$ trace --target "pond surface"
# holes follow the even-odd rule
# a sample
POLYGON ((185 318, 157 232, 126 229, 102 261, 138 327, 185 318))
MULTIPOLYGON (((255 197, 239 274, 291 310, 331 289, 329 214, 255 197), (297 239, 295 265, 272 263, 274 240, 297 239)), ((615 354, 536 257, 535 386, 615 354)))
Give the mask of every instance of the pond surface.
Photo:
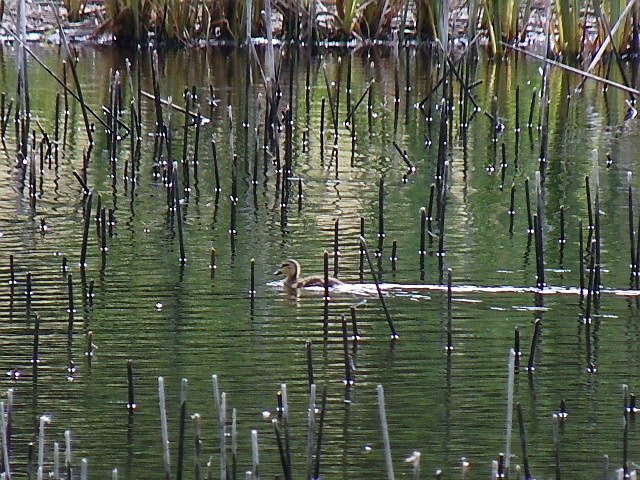
MULTIPOLYGON (((487 478, 506 441, 508 357, 518 327, 523 352, 514 387, 515 401, 521 403, 531 470, 538 479, 555 477, 553 417, 565 399, 568 416, 557 432, 562 478, 611 478, 623 462, 623 383, 633 392, 640 382, 640 309, 635 297, 607 293, 605 289, 630 289, 629 172, 637 216, 640 188, 636 163, 640 145, 638 120, 626 120, 625 93, 590 82, 577 93, 578 79, 560 70, 549 69, 549 127, 540 128, 540 63, 521 57, 495 63, 482 59, 462 69, 479 108, 461 104, 460 83, 452 80, 452 112, 448 123, 445 256, 440 255, 437 220, 433 220, 423 262, 420 255, 420 208, 429 206, 430 188, 437 176, 442 89, 437 87, 442 70, 429 51, 321 51, 313 56, 286 51, 278 63, 281 95, 278 118, 291 105, 291 168, 288 205, 282 207, 282 176, 272 164, 277 152, 263 150, 265 89, 258 63, 244 53, 220 48, 159 53, 160 96, 184 107, 183 89, 194 87, 202 116, 196 165, 195 126, 189 127, 184 167, 184 113, 165 107, 162 114, 171 131, 172 159, 179 163, 179 195, 186 262, 180 262, 178 223, 154 151, 156 112, 152 100, 141 98, 143 128, 140 159, 132 163, 131 141, 122 126, 116 161, 110 160, 109 137, 98 122, 85 180, 93 195, 86 270, 79 269, 86 197, 73 172, 82 176, 87 140, 80 105, 70 97, 68 117, 60 107, 58 160, 35 157, 35 206, 16 166, 14 110, 10 113, 0 171, 1 354, 2 390, 13 389, 11 467, 24 479, 29 463, 29 442, 36 442, 41 414, 51 416, 46 432, 45 472, 53 470, 53 441, 64 447, 64 430, 71 430, 74 476, 86 457, 92 478, 105 478, 116 467, 121 478, 165 478, 158 397, 158 376, 166 381, 172 476, 177 478, 181 379, 187 378, 184 477, 195 478, 193 413, 201 414, 200 474, 220 478, 220 449, 211 375, 216 373, 229 410, 237 409, 237 479, 251 468, 250 431, 258 429, 262 477, 282 475, 272 419, 277 415, 278 391, 286 383, 293 476, 305 476, 309 380, 306 343, 311 342, 318 406, 325 386, 327 394, 319 472, 325 478, 385 478, 386 468, 375 386, 383 384, 395 475, 413 475, 406 458, 420 450, 422 476, 430 479, 439 468, 446 478, 487 478), (540 181, 546 285, 558 287, 580 287, 579 221, 587 244, 589 216, 585 177, 590 176, 592 206, 595 201, 593 149, 597 151, 603 292, 593 308, 591 326, 583 322, 587 295, 539 294, 525 288, 536 287, 536 249, 526 213, 525 182, 528 178, 534 211, 542 132, 548 132, 547 160, 540 181), (339 277, 345 282, 370 284, 366 291, 333 292, 326 303, 322 291, 288 292, 273 284, 273 272, 286 258, 297 258, 309 274, 322 274, 324 250, 334 275, 334 222, 339 221, 339 277), (406 286, 386 291, 385 301, 400 339, 394 342, 367 263, 360 258, 361 218, 376 274, 382 282, 406 286), (345 386, 342 315, 352 335, 351 306, 356 308, 360 341, 347 345, 354 368, 352 386, 345 386), (492 292, 453 288, 450 310, 446 290, 419 288, 444 282, 450 267, 453 286, 524 287, 492 292), (105 230, 106 253, 95 220, 98 199, 114 219, 105 230), (132 416, 127 411, 127 360, 132 360, 137 410, 132 416), (536 318, 542 321, 532 371, 526 371, 536 318), (32 369, 35 316, 39 319, 39 363, 32 369), (384 184, 384 237, 379 237, 381 178, 384 184), (217 192, 211 140, 216 144, 221 191, 217 192), (76 310, 69 336, 69 278, 76 310), (250 261, 255 258, 255 294, 251 296, 250 261), (394 140, 416 169, 410 175, 394 140), (349 125, 347 105, 361 100, 349 125), (535 100, 532 128, 526 128, 532 96, 535 100), (339 101, 338 137, 331 115, 339 101), (454 350, 446 351, 449 317, 454 350), (515 212, 511 229, 509 212, 513 185, 515 212), (210 268, 212 247, 216 249, 216 270, 210 268), (15 282, 11 284, 10 255, 14 263, 15 282), (27 273, 32 280, 32 295, 27 295, 27 273), (353 88, 347 101, 348 74, 353 88)), ((130 87, 125 58, 130 57, 133 90, 153 91, 150 54, 82 47, 77 67, 86 103, 97 113, 110 104, 109 80, 118 69, 123 87, 123 124, 130 125, 130 87)), ((56 92, 63 106, 62 88, 30 58, 31 126, 39 143, 45 130, 55 140, 56 92)), ((0 66, 0 89, 16 99, 16 51, 5 45, 0 66)), ((524 462, 515 412, 511 446, 512 478, 524 462)), ((55 48, 34 48, 34 53, 62 77, 61 57, 55 48)), ((635 422, 628 424, 629 460, 637 460, 635 422)), ((287 132, 283 121, 280 156, 285 158, 287 132)))

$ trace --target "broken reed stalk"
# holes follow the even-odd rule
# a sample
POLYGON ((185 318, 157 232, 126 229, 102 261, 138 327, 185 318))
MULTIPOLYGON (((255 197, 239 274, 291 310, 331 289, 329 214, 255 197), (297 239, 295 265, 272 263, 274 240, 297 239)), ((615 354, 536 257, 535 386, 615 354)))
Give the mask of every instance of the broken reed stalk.
POLYGON ((387 472, 387 480, 394 480, 395 478, 393 467, 388 426, 386 415, 384 393, 383 385, 378 384, 376 388, 379 411, 379 416, 382 434, 386 468, 387 472))
POLYGON ((85 202, 84 221, 82 242, 81 247, 80 260, 79 264, 81 269, 83 269, 87 267, 86 259, 88 243, 88 238, 91 219, 92 193, 93 192, 89 192, 86 198, 85 202))
POLYGON ((165 480, 171 480, 171 463, 170 450, 167 415, 164 383, 164 379, 161 375, 158 380, 159 407, 160 411, 161 433, 163 452, 163 461, 165 473, 165 480))
POLYGON ((390 313, 388 309, 376 274, 374 268, 365 239, 360 235, 360 245, 365 254, 370 270, 378 295, 384 310, 387 322, 391 332, 391 338, 396 341, 399 337, 396 331, 390 313))

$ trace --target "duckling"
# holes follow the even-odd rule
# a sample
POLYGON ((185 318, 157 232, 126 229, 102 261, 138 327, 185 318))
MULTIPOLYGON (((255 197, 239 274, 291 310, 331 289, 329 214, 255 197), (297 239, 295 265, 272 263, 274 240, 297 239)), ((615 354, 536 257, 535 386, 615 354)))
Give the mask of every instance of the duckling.
MULTIPOLYGON (((316 275, 302 278, 300 277, 301 269, 299 262, 293 259, 289 259, 282 263, 279 269, 273 274, 278 275, 285 275, 286 277, 284 284, 285 287, 292 289, 313 286, 324 286, 324 277, 316 275)), ((328 277, 328 282, 329 286, 340 285, 344 283, 333 277, 328 277)))

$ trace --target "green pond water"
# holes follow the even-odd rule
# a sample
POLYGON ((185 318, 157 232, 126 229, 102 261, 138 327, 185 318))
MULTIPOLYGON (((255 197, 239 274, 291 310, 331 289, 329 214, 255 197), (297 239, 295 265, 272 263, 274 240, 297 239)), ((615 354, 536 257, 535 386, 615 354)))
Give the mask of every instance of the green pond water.
MULTIPOLYGON (((201 479, 211 458, 212 478, 220 478, 220 453, 211 375, 217 374, 229 408, 237 411, 238 447, 236 479, 251 468, 250 430, 258 429, 262 478, 283 477, 272 420, 276 414, 278 389, 287 384, 293 477, 305 477, 308 396, 307 341, 311 341, 315 382, 328 393, 319 470, 323 478, 386 478, 386 470, 375 386, 383 384, 395 475, 411 477, 411 465, 403 461, 416 450, 422 453, 422 478, 432 478, 440 468, 446 478, 489 478, 492 462, 504 451, 507 408, 507 360, 517 326, 521 334, 522 366, 515 378, 515 401, 521 402, 530 464, 536 478, 555 478, 552 416, 564 398, 569 415, 558 431, 562 478, 612 478, 623 461, 623 383, 634 393, 640 381, 640 311, 636 299, 603 293, 589 329, 581 322, 585 306, 578 295, 536 295, 532 293, 454 293, 451 311, 454 351, 447 353, 447 292, 423 290, 410 285, 439 284, 438 237, 428 238, 424 269, 420 266, 420 207, 427 207, 437 165, 441 88, 428 98, 424 111, 417 107, 439 80, 441 69, 427 52, 358 51, 324 50, 311 57, 286 51, 280 63, 281 108, 292 105, 292 180, 289 206, 283 211, 274 166, 263 154, 264 88, 258 64, 242 52, 217 48, 160 53, 161 96, 184 106, 183 89, 195 86, 202 115, 211 120, 200 129, 199 162, 193 170, 195 128, 188 133, 190 191, 180 193, 187 262, 180 265, 177 223, 167 208, 167 189, 154 173, 154 104, 142 98, 142 155, 132 180, 129 138, 119 143, 117 162, 110 162, 105 128, 98 124, 86 176, 96 210, 97 196, 114 217, 104 262, 94 220, 89 230, 88 265, 83 278, 78 265, 83 233, 83 191, 72 172, 81 172, 87 141, 79 104, 70 98, 66 131, 61 112, 59 163, 36 160, 36 203, 33 209, 16 165, 13 110, 8 124, 0 171, 0 363, 2 392, 13 388, 11 460, 16 477, 27 477, 29 442, 36 442, 40 415, 47 415, 45 473, 53 469, 53 442, 64 446, 64 430, 72 431, 74 475, 79 475, 81 457, 88 460, 90 478, 107 478, 116 467, 120 478, 164 478, 157 376, 166 381, 172 476, 177 478, 181 378, 188 379, 183 478, 195 478, 193 413, 201 414, 201 479), (272 285, 274 271, 285 258, 298 258, 307 272, 321 274, 327 249, 333 274, 334 221, 339 219, 339 278, 349 283, 372 283, 368 266, 360 279, 358 235, 362 216, 376 271, 383 282, 405 284, 407 288, 388 292, 385 300, 401 339, 391 342, 384 312, 376 294, 335 293, 326 305, 321 292, 306 291, 294 296, 272 285), (355 383, 346 389, 341 317, 357 306, 361 342, 350 346, 355 383), (355 142, 346 126, 348 64, 352 75, 351 103, 357 103, 373 77, 370 116, 367 93, 355 116, 355 142), (40 317, 39 362, 36 376, 31 364, 35 321, 27 317, 26 273, 32 273, 31 314, 40 317), (237 235, 231 236, 232 154, 237 153, 237 235), (525 371, 535 319, 543 321, 533 372, 525 371), (130 417, 127 411, 127 362, 133 362, 137 411, 130 417), (379 256, 379 180, 384 175, 384 238, 379 256), (76 309, 72 336, 68 337, 68 279, 71 275, 76 309), (210 139, 216 142, 222 191, 216 194, 210 139), (337 150, 331 117, 341 75, 337 150), (408 168, 392 144, 395 139, 417 169, 403 181, 408 168), (321 154, 321 99, 326 100, 324 150, 321 154), (250 296, 250 259, 255 259, 255 297, 250 296), (214 279, 209 268, 211 247, 218 252, 214 279), (16 285, 10 285, 9 256, 14 255, 16 285), (395 271, 390 260, 393 240, 398 242, 395 271), (90 331, 93 335, 93 357, 86 356, 90 331), (298 178, 302 179, 303 197, 298 199, 298 178), (92 281, 94 298, 86 299, 92 281)), ((453 285, 535 287, 536 260, 533 237, 528 234, 524 182, 529 178, 533 197, 540 150, 539 97, 535 105, 533 128, 527 129, 530 101, 541 89, 540 62, 515 57, 496 64, 483 59, 471 65, 469 79, 479 109, 466 130, 462 127, 459 83, 453 82, 454 105, 447 153, 450 164, 446 212, 444 266, 452 269, 453 285), (494 96, 503 130, 496 134, 488 116, 494 96), (513 233, 509 232, 510 185, 516 185, 513 233), (516 135, 516 86, 520 86, 520 133, 516 135), (501 190, 501 144, 508 163, 501 190)), ((579 221, 589 225, 584 176, 593 176, 592 149, 598 151, 603 288, 629 289, 628 174, 630 170, 634 202, 640 205, 637 157, 640 145, 638 120, 626 120, 625 93, 590 82, 577 94, 578 78, 551 68, 547 161, 543 189, 546 283, 551 286, 579 287, 579 221), (560 243, 561 205, 565 215, 566 244, 560 243)), ((150 55, 96 48, 79 48, 78 72, 87 104, 98 112, 109 103, 110 72, 119 69, 124 86, 123 121, 129 125, 129 79, 124 58, 131 57, 134 89, 139 68, 143 91, 152 92, 150 55)), ((42 130, 54 137, 57 83, 30 58, 31 125, 39 142, 42 130)), ((16 50, 4 45, 0 67, 0 89, 16 99, 16 50)), ((184 114, 164 108, 165 121, 170 121, 174 161, 182 160, 184 114)), ((33 48, 39 58, 62 77, 61 58, 55 48, 33 48)), ((513 427, 511 477, 523 462, 516 420, 513 427)), ((638 460, 636 424, 629 421, 629 460, 638 460)), ((627 66, 632 82, 637 78, 635 67, 627 66)))

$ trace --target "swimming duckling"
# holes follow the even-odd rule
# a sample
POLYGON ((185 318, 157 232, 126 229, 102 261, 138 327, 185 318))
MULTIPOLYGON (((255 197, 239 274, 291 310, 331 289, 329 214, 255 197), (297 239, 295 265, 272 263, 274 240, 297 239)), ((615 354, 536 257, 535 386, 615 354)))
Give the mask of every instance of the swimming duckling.
MULTIPOLYGON (((286 277, 284 284, 285 287, 290 288, 299 288, 313 286, 324 287, 324 277, 316 275, 302 278, 300 276, 301 270, 300 263, 293 259, 289 259, 282 263, 279 269, 273 274, 278 275, 285 275, 286 277)), ((329 286, 340 285, 344 283, 333 277, 328 277, 328 282, 329 286)))

